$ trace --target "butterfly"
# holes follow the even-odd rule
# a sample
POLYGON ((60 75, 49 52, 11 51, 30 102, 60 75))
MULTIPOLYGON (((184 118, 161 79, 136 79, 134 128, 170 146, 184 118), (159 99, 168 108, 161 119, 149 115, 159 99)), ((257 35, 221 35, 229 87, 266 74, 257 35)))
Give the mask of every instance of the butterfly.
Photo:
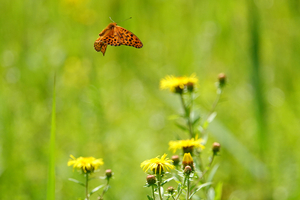
POLYGON ((101 51, 104 57, 104 55, 108 44, 112 46, 119 46, 121 45, 132 46, 136 48, 141 48, 144 46, 143 45, 139 38, 131 32, 117 25, 117 23, 113 22, 114 23, 110 23, 104 30, 103 29, 99 35, 100 36, 94 43, 94 47, 97 52, 101 51))

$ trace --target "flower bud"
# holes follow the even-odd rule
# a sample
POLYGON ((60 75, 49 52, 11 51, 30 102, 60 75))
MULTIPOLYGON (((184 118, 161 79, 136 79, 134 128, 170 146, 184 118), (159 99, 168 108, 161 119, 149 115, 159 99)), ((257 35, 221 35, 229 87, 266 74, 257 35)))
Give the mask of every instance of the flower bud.
POLYGON ((218 76, 219 83, 219 87, 221 87, 221 88, 225 86, 226 82, 226 75, 224 73, 220 73, 218 76))
POLYGON ((185 153, 183 159, 182 163, 183 167, 184 170, 186 167, 186 166, 190 166, 191 170, 194 170, 194 164, 193 159, 190 153, 185 153))
POLYGON ((178 155, 173 155, 172 157, 173 165, 176 166, 179 164, 180 160, 178 155))
POLYGON ((192 82, 188 82, 187 85, 187 89, 189 92, 193 92, 194 90, 194 83, 192 82))
POLYGON ((172 195, 174 193, 175 189, 171 186, 167 188, 167 192, 172 195))
POLYGON ((151 185, 155 184, 156 182, 156 177, 153 175, 148 175, 146 179, 148 184, 151 185))
POLYGON ((221 145, 219 143, 215 142, 213 144, 212 150, 215 156, 220 150, 221 145))
POLYGON ((112 170, 111 169, 107 169, 105 172, 107 180, 108 178, 109 180, 112 176, 112 170))
POLYGON ((188 166, 185 166, 184 170, 184 174, 187 175, 189 175, 192 171, 192 170, 191 166, 187 165, 188 166))

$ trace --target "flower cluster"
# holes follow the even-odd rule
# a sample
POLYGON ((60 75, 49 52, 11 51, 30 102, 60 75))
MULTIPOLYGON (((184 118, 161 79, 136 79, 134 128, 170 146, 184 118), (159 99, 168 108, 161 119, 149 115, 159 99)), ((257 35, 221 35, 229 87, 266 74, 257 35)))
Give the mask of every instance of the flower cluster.
MULTIPOLYGON (((174 153, 178 150, 182 150, 183 152, 182 156, 178 155, 173 155, 170 161, 165 153, 161 158, 158 157, 147 160, 141 163, 141 167, 146 173, 150 170, 154 174, 149 174, 146 179, 146 186, 152 188, 152 196, 147 196, 149 200, 155 200, 158 195, 159 200, 163 200, 165 195, 169 199, 184 199, 192 199, 201 188, 209 186, 211 189, 201 192, 204 193, 214 189, 211 186, 212 182, 206 182, 207 178, 205 178, 207 172, 211 169, 214 158, 217 156, 220 150, 220 144, 216 142, 213 144, 207 164, 201 158, 208 136, 206 132, 208 125, 213 119, 215 115, 215 108, 219 100, 226 82, 226 78, 225 74, 220 74, 218 78, 217 91, 217 97, 210 112, 211 113, 205 121, 201 125, 200 117, 194 117, 193 102, 195 99, 195 87, 198 81, 194 73, 189 77, 185 76, 181 77, 167 76, 160 81, 160 89, 169 89, 173 92, 179 95, 184 113, 180 116, 186 123, 185 125, 177 124, 188 133, 190 139, 171 141, 169 143, 169 149, 174 153), (173 180, 178 184, 176 191, 171 185, 167 190, 163 189, 164 185, 173 180), (200 134, 207 139, 198 138, 199 133, 200 134), (177 169, 170 173, 165 173, 175 168, 177 169), (171 176, 171 178, 167 178, 167 176, 171 176)), ((198 196, 197 199, 203 199, 202 197, 198 196)))

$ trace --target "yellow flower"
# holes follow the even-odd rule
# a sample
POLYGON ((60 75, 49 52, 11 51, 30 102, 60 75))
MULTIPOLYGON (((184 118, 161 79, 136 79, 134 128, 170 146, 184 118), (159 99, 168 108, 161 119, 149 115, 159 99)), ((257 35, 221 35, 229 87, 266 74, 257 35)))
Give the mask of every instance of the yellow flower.
POLYGON ((99 167, 100 166, 104 164, 103 159, 97 159, 93 157, 80 157, 76 159, 73 155, 70 155, 71 159, 68 162, 68 166, 74 165, 73 166, 73 168, 81 169, 84 173, 91 173, 98 169, 99 167))
POLYGON ((172 152, 175 153, 177 149, 183 149, 183 152, 186 153, 192 153, 193 149, 196 148, 204 149, 205 147, 200 143, 204 140, 201 138, 199 140, 197 135, 196 137, 189 140, 185 140, 171 141, 169 143, 169 149, 174 151, 172 152))
POLYGON ((162 174, 163 171, 169 171, 175 167, 172 163, 173 161, 167 158, 166 159, 167 154, 164 154, 161 158, 157 158, 160 156, 158 156, 155 158, 149 159, 151 160, 146 160, 141 163, 140 167, 143 168, 143 171, 146 172, 150 169, 152 172, 153 170, 156 175, 158 171, 159 174, 162 174))
POLYGON ((192 167, 193 167, 193 159, 190 153, 185 153, 183 158, 182 163, 184 167, 188 165, 192 167))
POLYGON ((198 81, 198 80, 195 74, 193 74, 189 77, 185 76, 181 77, 167 76, 163 79, 160 82, 160 89, 169 89, 173 92, 178 93, 182 93, 186 87, 189 91, 192 91, 194 87, 194 86, 198 81))

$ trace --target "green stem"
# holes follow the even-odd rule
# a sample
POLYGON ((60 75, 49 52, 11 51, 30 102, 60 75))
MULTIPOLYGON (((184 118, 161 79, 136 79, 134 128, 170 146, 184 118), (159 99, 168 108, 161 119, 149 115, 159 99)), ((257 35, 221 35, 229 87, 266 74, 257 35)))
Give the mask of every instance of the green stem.
POLYGON ((197 186, 200 182, 202 178, 203 179, 205 174, 207 173, 211 166, 213 162, 215 155, 214 153, 212 157, 212 158, 209 163, 205 171, 204 170, 201 176, 201 177, 198 178, 198 182, 196 184, 197 186))
POLYGON ((160 200, 164 200, 163 199, 161 192, 161 184, 160 186, 162 178, 160 174, 158 176, 158 191, 160 199, 160 200))
MULTIPOLYGON (((178 200, 183 190, 181 186, 180 191, 178 191, 178 196, 177 194, 176 200, 178 200)), ((184 179, 183 186, 185 183, 186 179, 184 179)))
POLYGON ((152 185, 152 192, 153 200, 155 200, 154 187, 154 185, 152 185))
MULTIPOLYGON (((217 96, 208 115, 206 120, 204 121, 207 122, 209 118, 212 114, 213 114, 215 110, 217 105, 218 105, 221 95, 223 91, 221 87, 218 87, 217 92, 217 96)), ((204 135, 206 131, 207 128, 204 128, 202 132, 202 135, 204 135)))
POLYGON ((222 89, 220 86, 217 91, 217 96, 214 102, 211 110, 208 116, 208 117, 214 112, 219 101, 223 90, 222 89))
POLYGON ((189 200, 190 188, 190 183, 189 176, 187 176, 187 193, 186 200, 189 200))
POLYGON ((105 188, 104 188, 102 193, 99 198, 99 199, 103 199, 104 194, 106 193, 109 188, 109 179, 107 179, 107 182, 105 188))
POLYGON ((85 183, 86 189, 86 200, 89 200, 89 196, 88 185, 89 177, 89 173, 86 173, 86 185, 85 183))
POLYGON ((187 118, 186 121, 187 119, 187 124, 189 129, 190 137, 193 138, 194 136, 192 125, 191 120, 191 115, 190 117, 191 111, 190 113, 191 109, 188 109, 184 101, 183 94, 180 94, 180 97, 183 108, 185 112, 185 117, 187 118))

